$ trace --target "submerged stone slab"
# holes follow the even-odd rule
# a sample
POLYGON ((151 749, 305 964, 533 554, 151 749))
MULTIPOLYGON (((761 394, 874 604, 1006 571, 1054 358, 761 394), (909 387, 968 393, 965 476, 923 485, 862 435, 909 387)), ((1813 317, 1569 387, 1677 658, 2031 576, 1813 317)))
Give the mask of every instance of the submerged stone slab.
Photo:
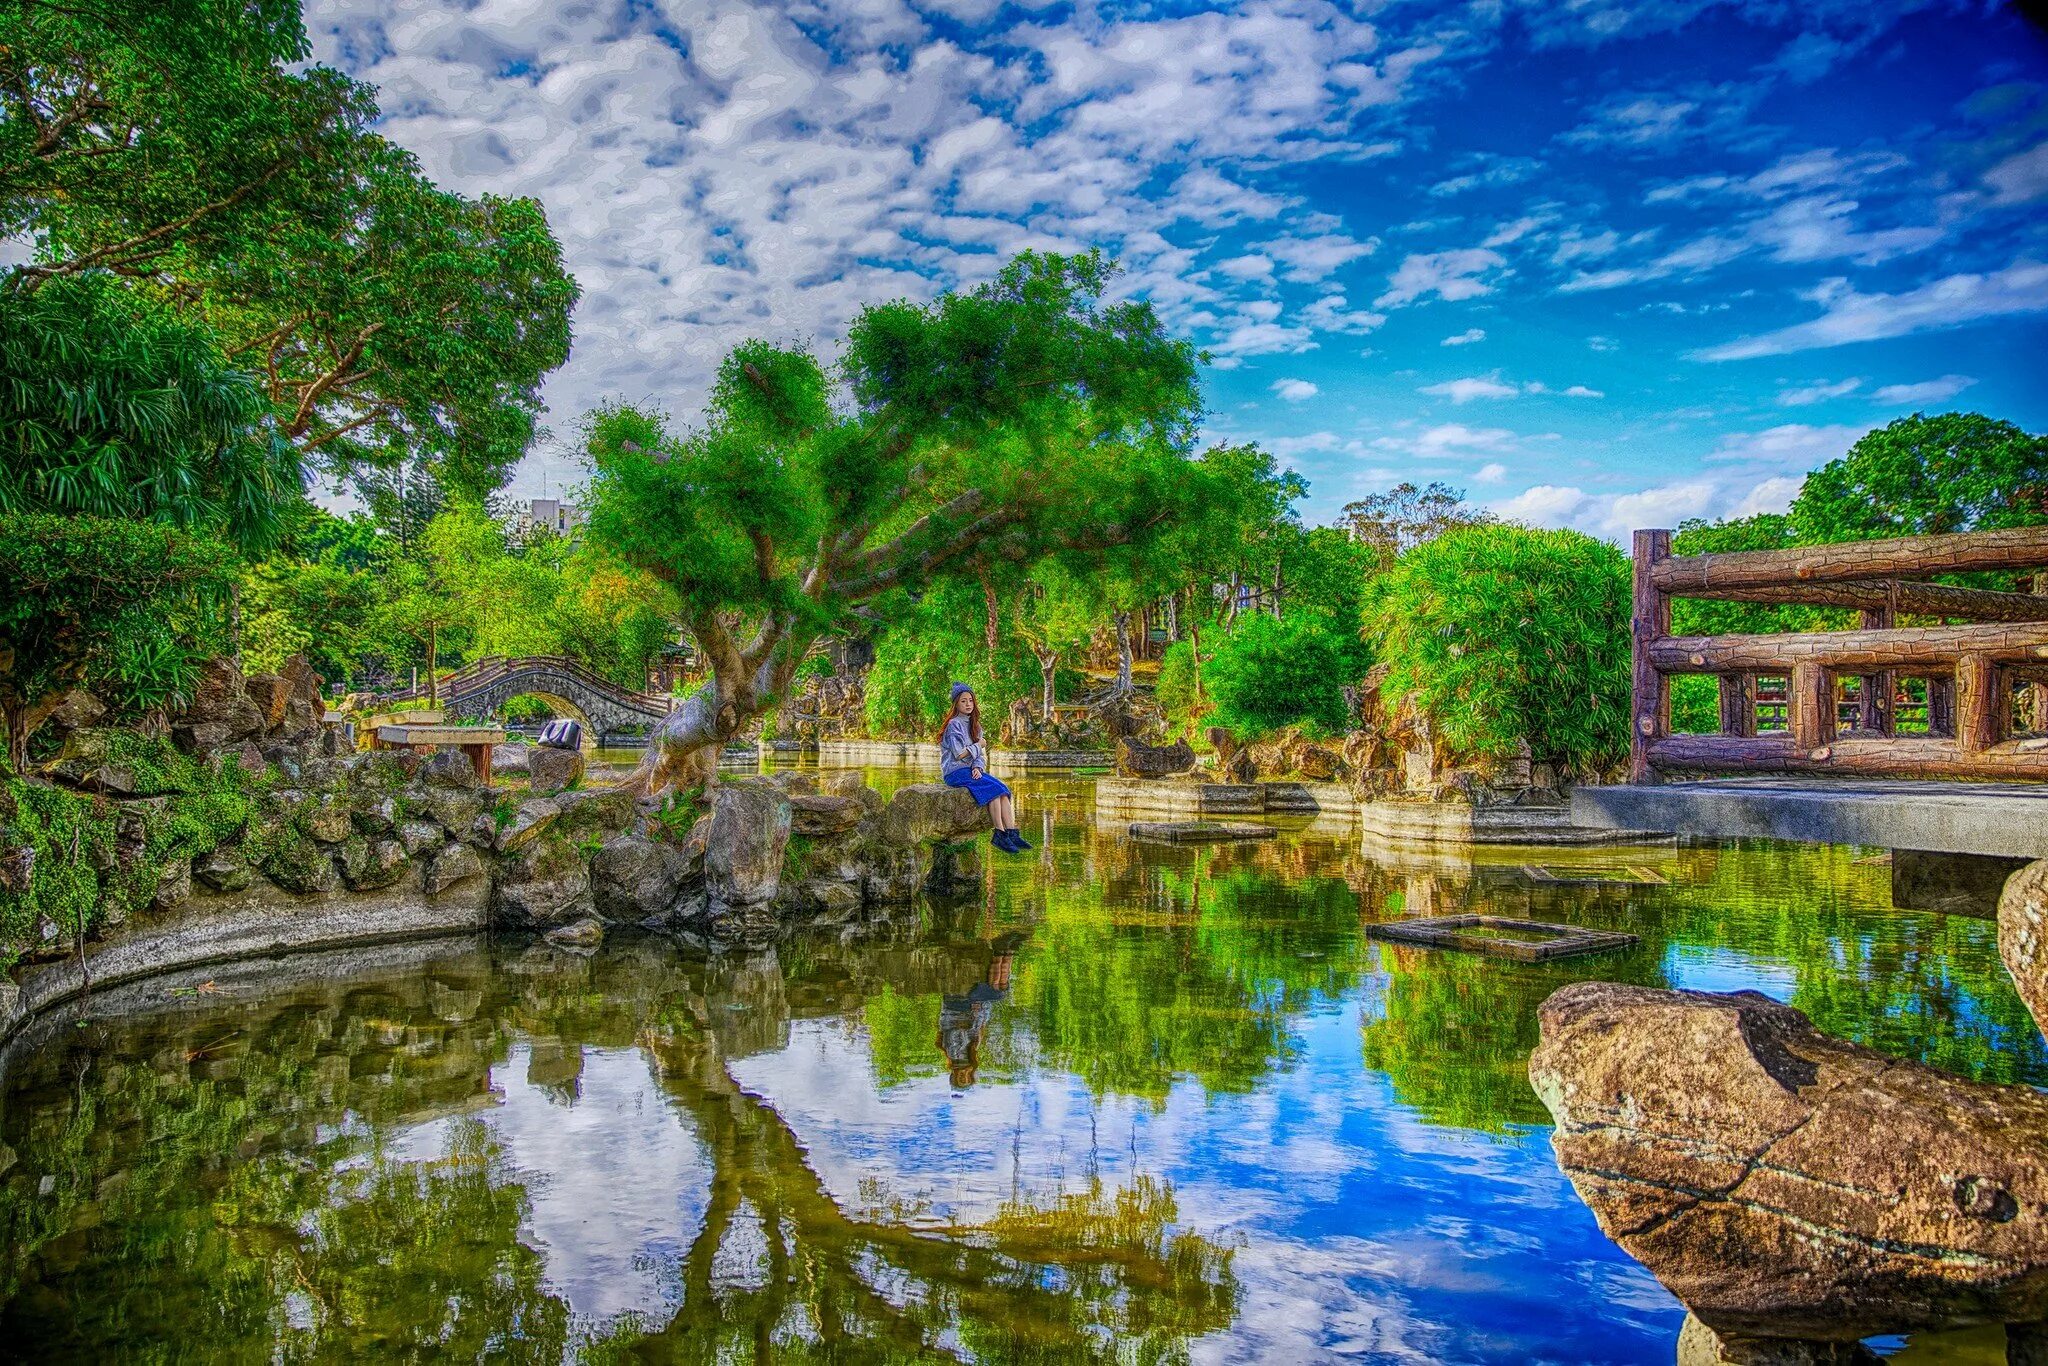
POLYGON ((1426 946, 1482 952, 1523 962, 1541 962, 1634 946, 1640 941, 1636 935, 1541 922, 1483 915, 1456 915, 1373 924, 1367 931, 1372 938, 1426 946))
POLYGON ((1273 838, 1279 833, 1275 827, 1245 822, 1178 821, 1174 822, 1134 822, 1127 828, 1131 838, 1146 842, 1184 844, 1263 840, 1273 838))
POLYGON ((1365 803, 1361 809, 1361 822, 1368 840, 1424 844, 1577 845, 1632 841, 1659 837, 1654 831, 1610 828, 1576 821, 1572 810, 1562 806, 1477 806, 1463 802, 1379 800, 1365 803))

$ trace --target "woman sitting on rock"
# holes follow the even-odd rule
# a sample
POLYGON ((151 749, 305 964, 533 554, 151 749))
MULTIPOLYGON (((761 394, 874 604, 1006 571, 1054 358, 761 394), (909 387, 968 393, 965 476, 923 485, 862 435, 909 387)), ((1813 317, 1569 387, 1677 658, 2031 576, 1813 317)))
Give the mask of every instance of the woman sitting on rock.
POLYGON ((949 786, 965 788, 978 805, 989 807, 993 822, 992 845, 1006 852, 1020 852, 1032 848, 1017 829, 1014 799, 1008 786, 987 772, 988 762, 975 694, 966 684, 957 682, 952 685, 950 711, 939 737, 942 780, 949 786))

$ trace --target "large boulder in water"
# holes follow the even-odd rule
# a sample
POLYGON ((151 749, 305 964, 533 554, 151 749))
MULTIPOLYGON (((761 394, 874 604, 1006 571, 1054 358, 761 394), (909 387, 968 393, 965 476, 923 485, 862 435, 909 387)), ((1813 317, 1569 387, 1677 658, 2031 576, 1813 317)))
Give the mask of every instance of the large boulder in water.
POLYGON ((636 922, 667 917, 687 887, 701 881, 703 873, 702 849, 695 851, 695 857, 678 845, 629 832, 613 839, 596 852, 591 863, 592 886, 599 914, 609 919, 636 922))
POLYGON ((1558 1125, 1552 1139, 1558 1160, 1605 1231, 1718 1333, 1743 1337, 1851 1341, 1878 1333, 1974 1323, 2036 1323, 2048 1318, 2048 1097, 2029 1088, 1978 1085, 1819 1033, 1801 1013, 1753 992, 1717 996, 1587 981, 1559 989, 1540 1009, 1541 1041, 1530 1060, 1530 1079, 1558 1125))
POLYGON ((775 900, 792 825, 791 801, 787 792, 768 780, 755 778, 721 782, 715 789, 713 811, 707 833, 706 880, 712 903, 725 906, 754 906, 775 900))
POLYGON ((991 829, 991 819, 985 809, 977 805, 965 789, 936 783, 911 785, 898 789, 881 813, 879 828, 883 840, 895 845, 917 845, 933 840, 957 840, 991 829))
POLYGON ((2007 881, 1998 907, 1998 937, 2001 956, 2019 992, 2044 1036, 2048 1038, 2048 859, 2029 863, 2007 881))

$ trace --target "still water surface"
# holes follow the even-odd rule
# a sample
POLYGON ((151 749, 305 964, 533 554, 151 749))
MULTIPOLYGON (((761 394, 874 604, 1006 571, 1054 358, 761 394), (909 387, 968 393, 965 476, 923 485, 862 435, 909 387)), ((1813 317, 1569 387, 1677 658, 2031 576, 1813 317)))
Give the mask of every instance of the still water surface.
MULTIPOLYGON (((979 896, 922 909, 863 941, 796 940, 774 952, 703 959, 658 938, 617 934, 592 958, 516 941, 450 940, 188 974, 128 989, 0 1059, 0 1356, 42 1360, 583 1359, 603 1360, 1670 1361, 1684 1311, 1603 1235, 1555 1167, 1525 1068, 1540 1000, 1579 976, 1718 990, 1754 988, 1795 1003, 1825 1029, 1977 1078, 2048 1084, 2048 1052, 2001 972, 1991 923, 1890 911, 1887 869, 1848 850, 1755 846, 1361 856, 1354 841, 1299 830, 1267 845, 1198 849, 1136 845, 1092 818, 1083 782, 1024 782, 1037 853, 992 863, 979 896), (1639 948, 1562 965, 1531 966, 1368 941, 1371 920, 1464 909, 1632 931, 1639 948)), ((1908 1344, 1899 1359, 1998 1360, 1997 1349, 1968 1335, 1908 1344)))

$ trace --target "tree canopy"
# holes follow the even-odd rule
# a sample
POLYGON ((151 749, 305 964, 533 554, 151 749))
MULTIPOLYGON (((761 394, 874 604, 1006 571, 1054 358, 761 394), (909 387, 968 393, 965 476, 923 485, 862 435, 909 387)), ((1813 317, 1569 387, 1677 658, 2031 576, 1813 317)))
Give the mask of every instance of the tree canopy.
POLYGON ((498 484, 532 437, 541 377, 565 359, 575 289, 538 205, 529 200, 468 200, 433 187, 408 153, 368 130, 378 111, 374 91, 322 66, 294 69, 309 55, 297 0, 94 0, 76 5, 22 4, 0 12, 0 235, 30 234, 34 258, 7 271, 2 288, 32 295, 52 282, 96 273, 146 286, 150 297, 207 322, 232 362, 257 374, 284 439, 337 475, 424 454, 447 484, 480 497, 498 484))
POLYGON ((1977 414, 1952 413, 1935 416, 1911 415, 1864 434, 1845 455, 1808 474, 1791 509, 1791 522, 1802 541, 1810 543, 1994 529, 2038 524, 2048 519, 2048 435, 2032 435, 2014 424, 1977 414))
POLYGON ((830 369, 807 349, 746 342, 723 362, 702 423, 673 433, 661 414, 622 406, 601 410, 590 419, 591 538, 669 587, 716 676, 713 698, 679 713, 663 741, 678 756, 728 738, 785 690, 803 654, 820 633, 871 618, 883 596, 1063 552, 1076 555, 1145 541, 1199 503, 1186 455, 1198 406, 1193 347, 1167 335, 1149 305, 1105 299, 1113 268, 1103 257, 1023 254, 987 284, 921 304, 904 301, 869 307, 853 322, 841 361, 830 369))

